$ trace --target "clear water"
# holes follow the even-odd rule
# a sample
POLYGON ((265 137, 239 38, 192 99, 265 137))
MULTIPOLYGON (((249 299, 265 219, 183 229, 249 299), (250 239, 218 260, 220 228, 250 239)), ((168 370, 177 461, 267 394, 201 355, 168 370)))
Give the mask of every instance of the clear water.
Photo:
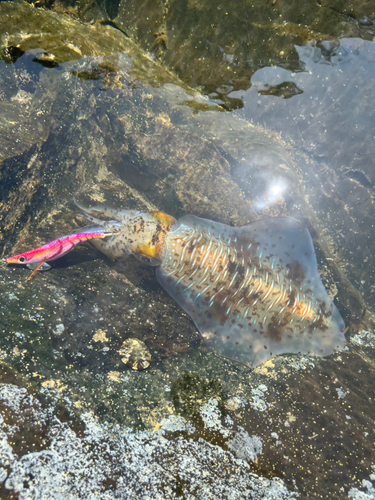
MULTIPOLYGON (((63 59, 64 49, 51 59, 55 38, 43 55, 43 37, 32 50, 12 51, 0 63, 0 192, 1 256, 5 257, 39 246, 84 224, 72 200, 74 193, 86 204, 150 211, 157 208, 177 218, 190 214, 238 227, 261 217, 291 217, 307 227, 314 242, 320 277, 347 325, 345 350, 325 358, 296 355, 280 355, 252 370, 208 352, 193 322, 158 285, 153 270, 132 259, 112 261, 90 246, 81 246, 26 283, 29 269, 2 266, 0 282, 1 423, 0 462, 0 498, 72 497, 99 498, 228 498, 348 498, 374 498, 374 370, 374 181, 374 102, 375 42, 351 37, 332 42, 297 44, 292 66, 259 63, 242 87, 219 89, 209 97, 189 88, 127 41, 126 54, 63 59), (142 339, 151 355, 151 365, 144 371, 134 371, 122 362, 119 351, 126 338, 142 339), (236 112, 223 111, 218 101, 238 103, 236 112)), ((46 19, 51 27, 61 22, 59 16, 46 19)), ((86 42, 97 33, 86 31, 86 42)), ((17 38, 5 42, 17 48, 17 38)), ((75 49, 64 42, 70 55, 75 49)))

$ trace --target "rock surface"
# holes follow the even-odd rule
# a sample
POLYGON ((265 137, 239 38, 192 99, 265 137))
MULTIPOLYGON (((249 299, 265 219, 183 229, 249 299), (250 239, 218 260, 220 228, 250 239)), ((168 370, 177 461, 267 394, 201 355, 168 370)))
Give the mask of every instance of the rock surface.
MULTIPOLYGON (((262 216, 291 216, 308 226, 317 248, 320 272, 348 325, 348 349, 337 355, 322 359, 282 355, 252 371, 208 353, 192 322, 159 287, 151 270, 132 259, 112 263, 88 246, 82 246, 54 264, 52 271, 38 274, 26 284, 27 268, 0 268, 0 330, 2 436, 8 462, 0 465, 1 497, 10 498, 19 490, 21 499, 42 496, 58 476, 72 479, 58 485, 66 496, 85 487, 86 498, 106 498, 125 489, 123 477, 132 478, 131 488, 137 489, 147 471, 153 471, 151 484, 141 486, 154 498, 204 498, 203 491, 221 498, 259 498, 257 491, 276 498, 291 498, 296 491, 304 498, 345 498, 373 475, 374 343, 372 331, 363 328, 363 320, 371 321, 372 295, 358 292, 358 279, 369 264, 353 255, 341 260, 346 245, 335 245, 343 228, 352 225, 352 215, 337 204, 341 193, 327 191, 327 179, 317 174, 312 157, 284 142, 279 135, 228 113, 169 74, 129 42, 125 54, 93 57, 57 59, 57 65, 41 64, 52 51, 49 37, 39 37, 36 45, 20 45, 25 40, 8 19, 8 33, 13 32, 12 47, 22 47, 13 63, 5 62, 10 39, 1 38, 3 59, 0 63, 0 214, 2 257, 35 247, 83 224, 81 219, 74 220, 73 193, 84 203, 145 210, 157 208, 177 217, 189 213, 238 226, 262 216), (135 336, 146 343, 154 361, 146 371, 133 371, 123 364, 117 352, 125 340, 135 336), (268 191, 270 178, 287 182, 288 188, 271 200, 268 191), (84 478, 91 477, 90 483, 79 480, 75 460, 83 460, 84 478), (171 463, 177 464, 169 476, 155 465, 161 461, 168 471, 171 463), (99 459, 88 463, 87 450, 99 459), (310 196, 313 184, 320 196, 310 196), (181 470, 178 463, 191 464, 181 470), (108 440, 111 452, 105 455, 108 440)), ((26 16, 30 34, 43 22, 59 21, 65 42, 78 46, 75 35, 80 23, 41 10, 1 3, 0 15, 12 8, 26 16)), ((85 44, 100 47, 102 33, 92 28, 85 32, 85 44)), ((113 51, 118 51, 120 33, 109 29, 114 34, 113 51)))

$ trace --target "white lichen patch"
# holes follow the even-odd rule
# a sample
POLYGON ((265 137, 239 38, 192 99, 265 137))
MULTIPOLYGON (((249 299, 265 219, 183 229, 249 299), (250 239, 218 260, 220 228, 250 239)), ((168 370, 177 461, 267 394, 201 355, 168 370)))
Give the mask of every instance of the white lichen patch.
POLYGON ((248 402, 244 397, 240 396, 235 396, 227 400, 225 405, 227 409, 231 411, 235 411, 244 408, 245 406, 248 402))
POLYGON ((306 356, 295 358, 294 358, 289 361, 288 364, 290 367, 296 370, 306 370, 315 368, 315 365, 313 361, 314 358, 306 356))
POLYGON ((181 416, 172 415, 167 418, 161 421, 160 428, 161 430, 169 432, 187 432, 191 434, 195 432, 195 427, 191 423, 187 421, 181 416))
MULTIPOLYGON (((231 439, 232 450, 225 450, 219 446, 208 443, 202 438, 197 441, 182 436, 172 439, 168 439, 170 431, 188 429, 190 424, 178 417, 168 419, 158 431, 134 431, 122 426, 99 422, 90 412, 81 415, 80 422, 84 429, 82 437, 55 416, 53 404, 44 410, 37 400, 18 387, 2 384, 0 388, 0 405, 7 410, 18 423, 24 421, 29 438, 35 434, 42 435, 46 440, 45 446, 34 452, 15 453, 12 447, 17 433, 17 439, 24 439, 22 426, 18 425, 13 428, 1 419, 0 424, 0 477, 8 491, 8 495, 27 500, 38 498, 68 499, 81 497, 90 500, 111 500, 115 498, 139 498, 140 492, 143 499, 164 500, 175 500, 177 485, 181 496, 188 500, 222 498, 263 500, 267 498, 286 500, 298 497, 296 493, 289 492, 282 480, 276 478, 271 480, 252 473, 248 461, 256 458, 261 451, 261 441, 255 436, 249 436, 243 429, 231 439)), ((217 415, 216 404, 211 402, 210 411, 217 415)))
POLYGON ((228 448, 233 451, 237 458, 252 462, 256 462, 258 455, 262 453, 262 439, 258 436, 250 436, 242 427, 231 440, 228 441, 228 448))
POLYGON ((350 338, 350 342, 356 346, 369 347, 374 349, 375 347, 375 333, 366 330, 362 330, 362 331, 358 333, 351 336, 350 338))
POLYGON ((26 337, 24 333, 20 332, 16 332, 18 331, 14 332, 14 336, 18 338, 19 340, 24 341, 26 340, 26 337))
POLYGON ((365 478, 362 482, 362 488, 367 491, 361 491, 357 488, 351 488, 348 493, 348 498, 350 498, 354 500, 375 500, 375 488, 372 482, 371 482, 375 480, 375 476, 372 480, 371 477, 374 475, 370 475, 371 481, 365 480, 365 478))
POLYGON ((275 446, 279 446, 280 443, 279 436, 276 432, 271 432, 271 436, 275 441, 275 446))
POLYGON ((210 399, 207 403, 200 407, 199 412, 203 422, 206 429, 213 431, 221 431, 225 430, 222 425, 221 420, 221 412, 218 406, 218 401, 215 399, 210 399))
MULTIPOLYGON (((3 483, 5 480, 7 476, 7 472, 4 468, 0 467, 0 483, 3 483)), ((1 442, 0 444, 0 451, 1 449, 1 442)), ((0 452, 1 454, 1 450, 0 452)))
POLYGON ((221 413, 216 399, 210 399, 207 403, 200 408, 200 415, 204 423, 205 429, 220 432, 225 438, 229 438, 227 442, 228 447, 235 455, 238 458, 246 461, 255 462, 259 454, 262 453, 262 441, 260 437, 256 436, 251 436, 240 426, 238 431, 233 431, 233 420, 227 417, 224 420, 226 426, 223 425, 221 421, 221 413))
POLYGON ((339 400, 340 399, 344 399, 348 393, 348 391, 345 391, 341 386, 340 388, 336 388, 336 392, 337 392, 339 400))
POLYGON ((250 406, 255 410, 262 412, 266 411, 268 409, 273 406, 272 404, 267 402, 264 400, 265 394, 268 390, 267 386, 263 384, 261 384, 256 388, 252 388, 251 391, 252 395, 252 399, 249 402, 250 406))
POLYGON ((62 334, 65 330, 65 328, 64 324, 60 323, 57 323, 53 331, 54 334, 58 336, 62 334))

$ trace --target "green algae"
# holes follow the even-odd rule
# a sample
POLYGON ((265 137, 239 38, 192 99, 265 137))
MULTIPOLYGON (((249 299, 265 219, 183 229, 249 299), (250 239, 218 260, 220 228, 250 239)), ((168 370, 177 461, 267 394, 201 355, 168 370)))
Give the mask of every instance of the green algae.
POLYGON ((224 402, 223 388, 220 380, 216 379, 209 380, 201 378, 195 373, 186 373, 181 377, 174 380, 171 389, 171 396, 176 412, 187 419, 196 420, 199 415, 200 408, 214 397, 219 403, 219 408, 223 417, 225 407, 224 402))
POLYGON ((345 36, 361 37, 370 40, 373 36, 357 23, 359 19, 374 14, 373 6, 365 2, 350 2, 346 0, 337 0, 334 5, 329 1, 318 2, 311 0, 301 5, 297 2, 266 2, 261 1, 241 2, 183 2, 176 0, 165 2, 146 2, 142 7, 148 11, 145 17, 134 0, 121 0, 117 12, 108 14, 116 25, 126 32, 146 50, 153 52, 166 68, 170 69, 190 86, 200 86, 207 95, 216 96, 228 109, 235 109, 242 106, 241 100, 230 97, 229 93, 249 88, 251 75, 258 69, 266 65, 276 65, 293 70, 300 69, 295 45, 302 45, 312 41, 317 42, 345 36))
POLYGON ((93 25, 81 23, 68 15, 60 15, 55 12, 43 9, 37 9, 23 2, 10 2, 0 4, 0 14, 3 20, 0 29, 0 59, 8 63, 13 63, 26 52, 35 49, 36 53, 33 60, 46 67, 56 67, 65 62, 77 60, 85 56, 96 57, 119 53, 126 53, 133 59, 131 64, 133 75, 144 82, 152 85, 161 86, 167 83, 180 83, 175 76, 159 66, 130 39, 122 32, 110 26, 98 24, 93 25))
POLYGON ((16 47, 20 54, 32 49, 43 49, 45 53, 45 59, 58 64, 68 61, 78 59, 84 56, 94 56, 105 55, 115 52, 121 52, 132 48, 131 42, 120 32, 109 27, 94 26, 84 25, 73 20, 69 16, 62 17, 55 13, 41 9, 36 9, 25 3, 6 3, 1 5, 2 22, 0 32, 3 47, 0 57, 10 62, 11 47, 16 47))
MULTIPOLYGON (((57 49, 66 60, 75 59, 80 51, 82 55, 97 55, 107 53, 111 49, 109 39, 105 35, 108 30, 119 45, 118 50, 124 50, 127 36, 139 44, 143 50, 153 54, 165 68, 171 71, 190 87, 199 87, 207 94, 214 97, 228 109, 237 109, 243 106, 241 99, 229 96, 232 92, 249 88, 251 76, 260 68, 269 65, 276 65, 294 71, 302 70, 295 46, 311 42, 316 43, 346 36, 372 39, 371 30, 366 30, 366 22, 360 21, 375 14, 372 4, 360 1, 352 3, 347 0, 338 0, 333 4, 327 1, 319 2, 312 0, 305 2, 303 8, 293 2, 275 2, 265 3, 261 1, 243 2, 208 2, 154 1, 143 2, 141 7, 133 0, 123 0, 119 2, 94 1, 90 0, 85 2, 47 2, 42 5, 56 11, 49 14, 42 13, 43 9, 36 9, 41 17, 46 15, 52 25, 57 22, 54 13, 63 14, 67 23, 79 19, 85 23, 83 30, 93 46, 87 45, 77 27, 74 37, 76 41, 58 49, 52 44, 53 36, 48 27, 43 35, 33 34, 39 45, 54 47, 51 53, 54 60, 57 49), (108 26, 116 26, 118 34, 108 26)), ((23 44, 7 43, 8 54, 22 49, 23 44)), ((117 50, 113 45, 112 52, 117 50)))

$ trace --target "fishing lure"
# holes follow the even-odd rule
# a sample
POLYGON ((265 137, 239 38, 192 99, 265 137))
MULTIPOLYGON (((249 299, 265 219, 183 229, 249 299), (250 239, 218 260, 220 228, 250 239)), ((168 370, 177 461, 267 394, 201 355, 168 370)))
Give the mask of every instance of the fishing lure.
MULTIPOLYGON (((326 356, 342 349, 345 344, 343 319, 327 293, 318 273, 316 256, 311 237, 307 229, 289 218, 263 219, 241 227, 233 227, 190 215, 182 217, 177 221, 167 214, 156 211, 147 213, 107 208, 85 208, 78 205, 90 217, 94 214, 113 218, 122 224, 118 232, 106 240, 95 240, 92 244, 110 258, 118 258, 124 255, 132 254, 141 261, 156 268, 156 275, 160 284, 193 319, 208 348, 218 355, 254 367, 276 355, 284 353, 301 353, 317 356, 326 356)), ((107 223, 100 220, 101 225, 105 228, 107 223)))
MULTIPOLYGON (((39 270, 43 271, 47 270, 51 267, 47 262, 56 260, 69 252, 77 245, 82 242, 99 238, 106 238, 112 235, 115 224, 112 224, 112 230, 103 230, 101 226, 82 228, 71 234, 60 237, 40 247, 6 259, 4 260, 8 264, 19 264, 26 265, 29 269, 33 269, 32 274, 28 277, 26 281, 30 280, 35 273, 39 270)), ((107 226, 111 223, 107 222, 107 226)))

